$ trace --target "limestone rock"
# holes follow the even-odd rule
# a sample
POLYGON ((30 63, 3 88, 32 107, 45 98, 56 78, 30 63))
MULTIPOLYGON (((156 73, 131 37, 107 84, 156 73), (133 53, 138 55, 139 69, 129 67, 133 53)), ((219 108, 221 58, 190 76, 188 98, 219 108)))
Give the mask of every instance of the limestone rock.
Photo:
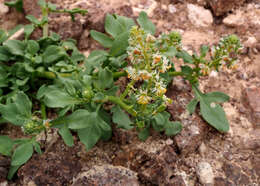
POLYGON ((213 21, 213 17, 210 11, 205 9, 202 7, 196 5, 190 4, 187 5, 188 13, 188 17, 191 22, 196 26, 201 27, 208 27, 212 25, 213 21))
POLYGON ((214 183, 214 175, 211 165, 207 162, 199 162, 198 166, 197 164, 197 169, 196 171, 197 175, 199 178, 200 182, 204 185, 210 184, 213 185, 214 183))

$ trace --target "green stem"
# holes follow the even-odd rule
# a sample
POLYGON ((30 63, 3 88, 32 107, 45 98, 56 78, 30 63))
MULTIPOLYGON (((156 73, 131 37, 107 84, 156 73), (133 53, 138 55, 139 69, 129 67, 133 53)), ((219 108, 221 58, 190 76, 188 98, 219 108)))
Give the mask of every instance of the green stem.
MULTIPOLYGON (((43 37, 48 37, 48 21, 43 25, 43 37)), ((42 13, 43 17, 47 17, 48 20, 48 8, 47 6, 46 8, 42 8, 42 13)))
POLYGON ((121 94, 120 99, 124 99, 127 95, 131 87, 135 84, 135 80, 131 80, 131 81, 127 86, 124 92, 121 94))
POLYGON ((112 102, 113 103, 117 104, 118 105, 123 109, 133 116, 135 117, 137 114, 137 112, 132 108, 133 107, 126 104, 118 97, 111 96, 107 96, 106 98, 107 100, 112 102))
POLYGON ((116 79, 120 77, 125 76, 127 75, 126 71, 122 71, 120 72, 114 72, 113 74, 113 78, 116 79))
MULTIPOLYGON (((57 77, 57 75, 55 73, 47 71, 43 71, 45 72, 36 72, 36 76, 39 77, 49 79, 56 79, 57 77)), ((58 74, 62 77, 70 77, 73 75, 70 73, 60 73, 58 74)))
POLYGON ((43 103, 41 103, 41 113, 43 120, 46 120, 47 119, 46 108, 45 104, 43 103))
POLYGON ((181 72, 180 72, 174 71, 176 72, 168 72, 168 75, 173 76, 181 76, 185 75, 181 72))
MULTIPOLYGON (((57 77, 57 75, 55 73, 47 71, 43 71, 45 72, 37 72, 36 75, 38 77, 40 77, 48 79, 56 79, 57 77)), ((114 72, 113 74, 113 78, 116 79, 123 76, 125 76, 128 74, 124 71, 119 71, 121 72, 114 72)), ((181 76, 184 74, 181 72, 169 72, 168 74, 171 76, 181 76)), ((73 75, 70 73, 60 73, 58 74, 62 77, 70 77, 73 75)))

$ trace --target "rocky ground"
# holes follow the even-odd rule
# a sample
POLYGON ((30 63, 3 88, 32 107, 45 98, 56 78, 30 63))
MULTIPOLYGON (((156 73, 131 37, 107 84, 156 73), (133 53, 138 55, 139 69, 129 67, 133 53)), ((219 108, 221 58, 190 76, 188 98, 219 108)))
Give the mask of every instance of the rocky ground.
MULTIPOLYGON (((86 185, 139 185, 196 186, 202 185, 219 186, 260 186, 260 30, 260 1, 238 0, 156 0, 126 0, 122 1, 116 0, 54 0, 53 2, 64 8, 85 8, 90 12, 85 16, 77 16, 76 22, 71 22, 68 15, 52 15, 49 28, 58 33, 64 38, 71 37, 78 40, 78 46, 87 56, 90 51, 99 47, 89 36, 89 31, 93 29, 104 32, 104 17, 106 13, 115 13, 126 16, 136 18, 141 10, 146 11, 151 19, 157 26, 157 34, 168 31, 176 30, 183 34, 183 45, 191 53, 197 50, 203 44, 214 44, 224 35, 235 33, 240 37, 245 47, 238 68, 232 72, 222 72, 210 77, 201 79, 201 89, 206 92, 219 90, 231 96, 231 100, 223 105, 232 129, 226 134, 221 134, 206 124, 199 115, 199 110, 190 117, 185 110, 185 106, 192 98, 191 88, 183 79, 175 78, 172 85, 167 94, 175 101, 168 109, 174 120, 180 120, 183 124, 184 128, 182 132, 176 136, 170 138, 160 134, 153 133, 146 142, 141 142, 134 131, 126 131, 115 128, 112 140, 106 143, 100 142, 90 151, 86 152, 83 145, 78 142, 73 148, 68 148, 54 130, 47 133, 47 139, 43 144, 44 154, 40 156, 36 154, 19 170, 17 178, 12 182, 7 182, 5 179, 9 162, 6 158, 0 156, 0 185, 35 185, 39 186, 50 185, 71 185, 75 186, 86 185)), ((0 0, 0 28, 9 29, 20 23, 26 23, 23 15, 3 5, 3 0, 0 0)), ((37 0, 24 0, 25 13, 40 17, 40 12, 37 6, 37 0)), ((16 129, 7 126, 0 133, 20 136, 16 129)), ((39 36, 37 32, 33 34, 35 38, 39 36)))

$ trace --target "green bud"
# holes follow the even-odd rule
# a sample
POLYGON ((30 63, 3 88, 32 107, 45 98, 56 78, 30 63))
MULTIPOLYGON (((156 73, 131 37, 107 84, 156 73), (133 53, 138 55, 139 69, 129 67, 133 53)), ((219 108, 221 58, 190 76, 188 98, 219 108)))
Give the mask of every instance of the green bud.
POLYGON ((84 88, 82 92, 83 99, 84 98, 88 100, 91 99, 94 95, 94 93, 91 88, 84 88))
POLYGON ((22 127, 23 130, 25 134, 32 134, 41 132, 44 128, 45 130, 45 127, 41 121, 38 121, 30 120, 26 122, 22 127))

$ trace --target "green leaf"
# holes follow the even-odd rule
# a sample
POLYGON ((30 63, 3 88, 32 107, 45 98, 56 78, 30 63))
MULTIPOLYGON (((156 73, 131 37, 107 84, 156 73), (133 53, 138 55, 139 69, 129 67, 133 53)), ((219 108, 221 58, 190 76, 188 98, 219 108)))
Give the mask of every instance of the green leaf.
POLYGON ((98 115, 97 118, 96 123, 94 124, 98 125, 101 130, 102 134, 101 132, 101 139, 105 141, 109 140, 110 139, 112 135, 112 131, 111 126, 98 115))
POLYGON ((67 146, 71 147, 75 144, 74 143, 73 137, 67 125, 64 125, 63 127, 58 130, 60 131, 58 131, 64 141, 67 146))
POLYGON ((32 23, 38 26, 41 24, 41 21, 40 21, 35 17, 32 15, 27 15, 26 18, 32 23))
POLYGON ((106 51, 100 50, 95 50, 91 52, 86 61, 86 63, 99 63, 103 62, 107 59, 108 53, 106 51))
POLYGON ((149 127, 148 127, 146 128, 145 128, 141 131, 138 133, 138 136, 140 140, 144 141, 149 137, 150 133, 149 131, 149 127))
POLYGON ((112 39, 106 35, 100 32, 99 32, 92 30, 90 32, 91 37, 98 42, 103 46, 106 48, 111 48, 113 43, 113 39, 112 39))
POLYGON ((22 144, 17 147, 14 152, 12 158, 11 165, 14 166, 18 166, 23 164, 27 162, 31 157, 33 153, 33 147, 32 143, 28 142, 23 144, 22 144))
POLYGON ((6 31, 2 29, 0 29, 0 44, 1 44, 8 39, 8 35, 6 31))
POLYGON ((205 100, 206 98, 208 102, 213 102, 220 103, 228 101, 230 98, 229 96, 221 92, 211 92, 206 94, 205 95, 205 100))
POLYGON ((28 39, 34 30, 35 28, 33 24, 29 24, 25 26, 24 27, 25 38, 28 39))
POLYGON ((156 27, 155 26, 152 22, 152 21, 149 20, 147 15, 143 10, 139 15, 139 16, 137 20, 138 24, 146 31, 151 34, 154 35, 156 31, 156 27))
POLYGON ((117 21, 115 17, 109 14, 108 13, 105 19, 105 31, 109 34, 114 38, 115 38, 124 31, 121 24, 117 21))
POLYGON ((6 46, 7 48, 11 54, 21 56, 25 55, 24 54, 25 46, 23 42, 18 40, 9 40, 4 43, 5 48, 6 46))
POLYGON ((175 122, 167 121, 165 128, 165 134, 168 136, 172 136, 178 134, 182 129, 182 124, 179 122, 175 122))
POLYGON ((98 80, 94 81, 94 87, 95 85, 98 89, 102 89, 103 90, 107 88, 111 88, 113 85, 114 80, 113 79, 113 73, 107 68, 103 69, 102 68, 99 72, 98 76, 98 80))
POLYGON ((126 50, 128 46, 128 44, 129 32, 126 32, 122 33, 120 35, 116 36, 114 41, 113 42, 112 46, 110 50, 110 55, 113 56, 118 56, 124 53, 126 50))
POLYGON ((101 129, 94 123, 91 124, 86 127, 88 128, 86 128, 78 130, 78 135, 80 139, 80 140, 85 146, 87 151, 89 150, 97 143, 100 138, 102 134, 101 129))
POLYGON ((36 41, 32 40, 28 40, 27 45, 27 51, 32 55, 34 55, 39 51, 40 47, 38 43, 36 41))
POLYGON ((26 94, 22 92, 19 92, 18 91, 17 96, 15 100, 15 104, 20 113, 24 115, 24 116, 31 117, 32 102, 30 100, 26 94))
POLYGON ((67 116, 64 118, 64 122, 68 124, 68 128, 73 129, 82 129, 87 127, 87 125, 95 120, 95 116, 87 110, 80 109, 70 114, 72 115, 67 116))
POLYGON ((183 50, 182 51, 177 53, 176 57, 178 58, 182 58, 185 63, 188 63, 193 64, 193 59, 191 55, 187 52, 183 50))
POLYGON ((35 150, 38 154, 42 154, 41 148, 39 143, 35 141, 33 144, 35 150))
POLYGON ((193 114, 195 111, 197 105, 199 101, 199 100, 195 98, 193 99, 192 99, 186 107, 190 114, 193 114))
POLYGON ((7 179, 10 180, 12 179, 14 175, 21 166, 22 165, 17 165, 19 166, 11 166, 8 173, 7 179))
POLYGON ((81 102, 82 101, 78 99, 69 95, 69 94, 64 91, 58 90, 51 90, 51 91, 46 93, 44 96, 44 101, 45 105, 51 108, 63 108, 67 106, 72 106, 81 102))
POLYGON ((0 103, 0 113, 1 113, 3 118, 8 121, 15 125, 19 125, 20 126, 24 124, 24 122, 30 119, 31 119, 31 112, 32 104, 28 97, 22 92, 19 92, 16 97, 15 102, 16 103, 9 103, 6 105, 1 105, 0 103))
POLYGON ((167 51, 163 53, 165 56, 170 57, 175 57, 177 53, 177 51, 175 47, 171 46, 172 47, 169 47, 167 51))
POLYGON ((0 46, 0 62, 5 62, 9 61, 9 58, 13 55, 11 54, 10 54, 6 47, 2 46, 0 46))
POLYGON ((116 17, 116 19, 120 24, 123 30, 123 32, 128 31, 134 26, 136 25, 133 19, 123 16, 115 15, 116 17))
POLYGON ((204 119, 212 126, 218 130, 222 132, 227 132, 229 129, 229 124, 224 111, 222 107, 219 105, 215 103, 210 102, 206 99, 201 99, 200 101, 200 105, 201 113, 204 119))
POLYGON ((206 55, 209 49, 209 47, 205 45, 203 45, 200 49, 200 57, 204 58, 206 55))
POLYGON ((215 101, 222 102, 220 101, 224 101, 228 98, 227 97, 224 93, 215 92, 211 93, 208 94, 212 96, 208 96, 207 94, 203 94, 196 86, 192 86, 193 90, 194 91, 197 98, 200 102, 200 108, 202 116, 208 123, 219 131, 222 132, 227 132, 229 129, 229 124, 225 113, 223 109, 219 104, 215 103, 215 101))
POLYGON ((132 124, 133 124, 128 115, 124 112, 123 111, 119 106, 114 106, 112 109, 113 115, 112 119, 114 123, 118 124, 118 128, 128 129, 126 130, 128 130, 133 128, 132 124))
POLYGON ((43 58, 44 63, 52 63, 59 60, 63 57, 67 55, 65 49, 62 47, 60 47, 55 45, 51 45, 47 47, 42 56, 43 58))
POLYGON ((0 136, 0 153, 6 156, 11 156, 13 145, 14 144, 12 140, 13 139, 11 139, 7 136, 0 136))
POLYGON ((167 117, 166 119, 162 113, 158 113, 154 116, 153 117, 154 119, 157 124, 157 125, 162 126, 165 124, 167 118, 168 119, 167 117))

